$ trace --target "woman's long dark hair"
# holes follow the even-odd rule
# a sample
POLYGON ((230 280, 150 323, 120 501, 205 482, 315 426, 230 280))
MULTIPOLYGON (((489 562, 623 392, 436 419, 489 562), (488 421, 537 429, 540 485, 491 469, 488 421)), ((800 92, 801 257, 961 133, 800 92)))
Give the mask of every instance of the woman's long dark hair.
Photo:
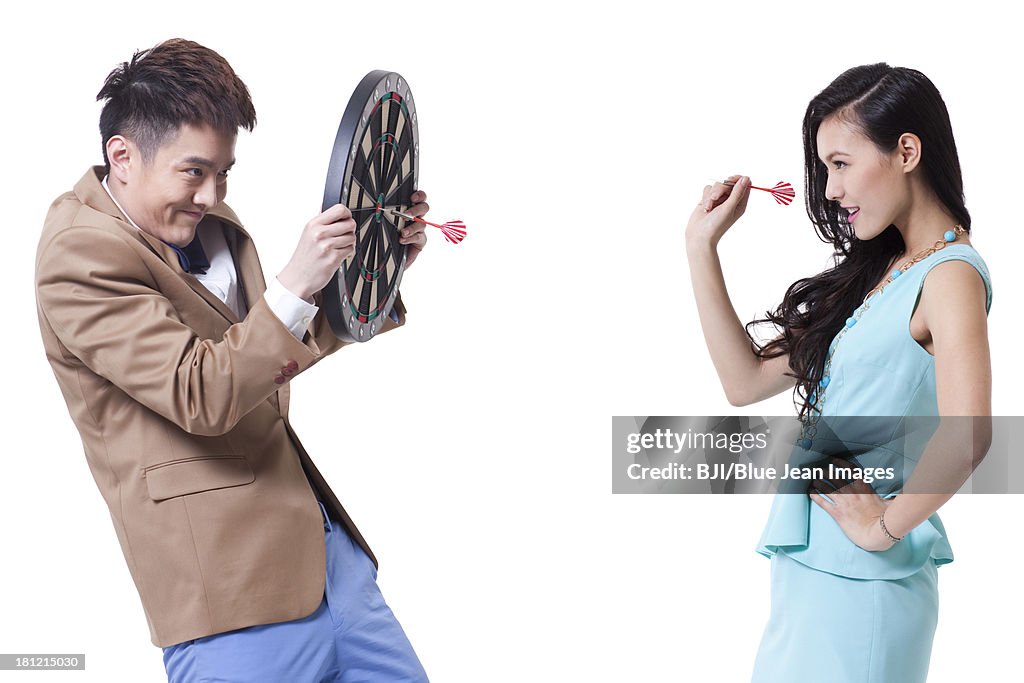
POLYGON ((878 64, 849 68, 809 102, 803 122, 806 209, 820 239, 834 246, 834 267, 812 277, 801 279, 790 285, 778 309, 745 325, 757 356, 765 360, 789 353, 790 376, 797 378, 793 402, 799 405, 799 417, 805 417, 810 407, 809 398, 820 381, 830 343, 870 289, 876 285, 905 246, 896 226, 890 224, 878 237, 864 241, 857 239, 838 202, 826 199, 827 168, 818 158, 816 137, 822 121, 836 114, 855 126, 884 153, 893 153, 902 134, 914 133, 922 140, 922 177, 949 212, 969 232, 971 219, 964 203, 961 171, 948 113, 938 90, 924 74, 912 69, 878 64), (782 330, 781 336, 761 346, 750 330, 752 326, 770 322, 782 330))

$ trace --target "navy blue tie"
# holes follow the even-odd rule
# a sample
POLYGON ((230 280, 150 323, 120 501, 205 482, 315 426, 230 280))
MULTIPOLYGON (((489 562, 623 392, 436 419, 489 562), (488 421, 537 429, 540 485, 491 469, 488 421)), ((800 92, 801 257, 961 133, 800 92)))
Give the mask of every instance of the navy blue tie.
POLYGON ((193 239, 188 245, 182 248, 170 243, 164 242, 176 252, 181 266, 184 271, 194 274, 205 274, 210 266, 210 263, 204 251, 197 231, 193 239))

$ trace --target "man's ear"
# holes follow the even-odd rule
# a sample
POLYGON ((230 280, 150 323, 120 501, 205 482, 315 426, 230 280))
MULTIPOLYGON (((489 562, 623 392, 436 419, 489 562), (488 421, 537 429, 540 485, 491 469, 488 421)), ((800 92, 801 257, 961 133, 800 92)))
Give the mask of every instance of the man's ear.
POLYGON ((106 142, 106 149, 110 170, 110 175, 122 183, 128 183, 132 170, 139 165, 138 151, 134 144, 121 135, 114 135, 106 142))

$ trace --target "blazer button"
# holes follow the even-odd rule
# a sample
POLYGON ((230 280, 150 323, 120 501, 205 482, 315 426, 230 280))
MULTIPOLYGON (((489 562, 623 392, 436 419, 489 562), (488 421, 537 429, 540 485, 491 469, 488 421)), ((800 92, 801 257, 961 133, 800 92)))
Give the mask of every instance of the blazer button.
POLYGON ((297 371, 299 366, 297 362, 293 360, 289 360, 286 366, 288 368, 292 371, 297 371))
POLYGON ((289 367, 288 366, 284 366, 281 370, 281 374, 287 377, 288 376, 292 375, 294 371, 289 367))
POLYGON ((279 385, 284 383, 285 381, 285 377, 281 375, 277 375, 274 379, 275 384, 279 385))

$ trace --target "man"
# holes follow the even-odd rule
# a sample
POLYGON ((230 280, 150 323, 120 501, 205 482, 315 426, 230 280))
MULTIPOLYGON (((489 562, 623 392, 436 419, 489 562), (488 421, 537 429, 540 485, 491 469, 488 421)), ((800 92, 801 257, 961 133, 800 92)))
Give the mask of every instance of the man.
MULTIPOLYGON (((37 310, 46 353, 81 437, 90 469, 104 498, 148 620, 152 642, 163 649, 169 680, 296 681, 345 680, 426 681, 419 660, 376 586, 376 558, 301 445, 288 421, 288 380, 341 347, 321 309, 320 290, 354 249, 355 225, 347 208, 337 204, 314 218, 304 227, 292 258, 267 289, 254 244, 224 199, 238 128, 253 129, 256 116, 246 87, 221 55, 193 42, 175 39, 137 54, 109 75, 97 99, 106 100, 100 119, 105 166, 90 168, 74 188, 52 203, 39 244, 36 263, 37 310)), ((419 223, 403 234, 411 265, 427 240, 419 223)), ((383 332, 404 324, 405 309, 399 298, 383 332)), ((427 213, 424 193, 416 192, 410 214, 427 213)))

